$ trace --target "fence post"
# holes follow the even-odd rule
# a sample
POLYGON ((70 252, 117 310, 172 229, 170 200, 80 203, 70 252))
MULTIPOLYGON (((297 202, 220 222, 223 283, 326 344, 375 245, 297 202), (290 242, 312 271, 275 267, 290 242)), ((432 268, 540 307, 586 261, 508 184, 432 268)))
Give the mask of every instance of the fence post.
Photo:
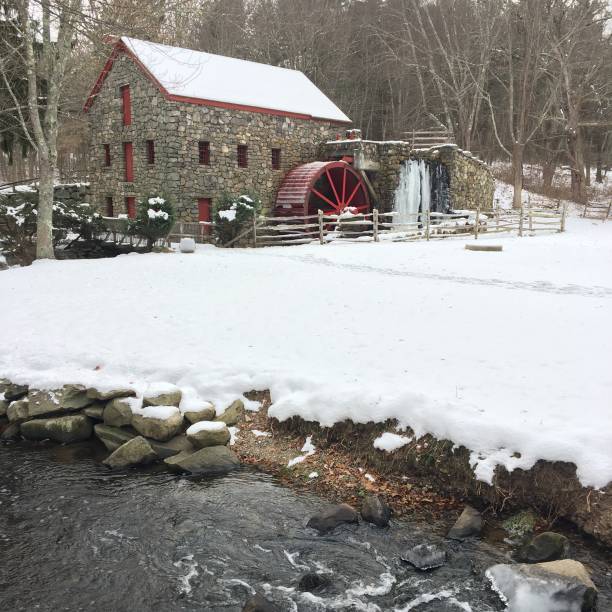
POLYGON ((430 241, 430 211, 429 208, 426 212, 425 217, 425 233, 426 241, 430 241))
POLYGON ((533 216, 530 198, 530 196, 528 196, 528 219, 529 233, 532 234, 533 232, 533 216))
POLYGON ((252 226, 253 234, 253 247, 256 248, 257 246, 257 232, 256 228, 257 222, 257 218, 256 213, 254 208, 253 215, 253 221, 252 219, 253 227, 252 226))
POLYGON ((373 210, 373 238, 375 242, 379 242, 378 229, 378 209, 376 208, 374 209, 373 210))
POLYGON ((523 237, 523 215, 524 211, 522 201, 521 204, 519 211, 519 237, 523 237))
POLYGON ((324 238, 323 217, 323 213, 321 209, 319 209, 318 212, 319 235, 320 244, 323 245, 324 243, 324 238))
POLYGON ((563 205, 562 210, 560 225, 560 232, 564 232, 565 230, 566 215, 567 209, 567 201, 564 201, 563 205))
POLYGON ((609 217, 612 206, 612 201, 610 201, 603 221, 605 222, 609 217))
POLYGON ((584 207, 582 215, 583 218, 586 218, 588 205, 588 201, 586 201, 584 207))
POLYGON ((480 206, 477 206, 475 222, 475 226, 474 230, 475 236, 475 240, 479 239, 478 238, 479 233, 480 213, 480 206))

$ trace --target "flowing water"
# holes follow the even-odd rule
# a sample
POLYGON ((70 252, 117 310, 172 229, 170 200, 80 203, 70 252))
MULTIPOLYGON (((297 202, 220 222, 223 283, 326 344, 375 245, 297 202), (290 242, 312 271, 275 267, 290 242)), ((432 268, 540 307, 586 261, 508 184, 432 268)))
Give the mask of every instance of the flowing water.
MULTIPOLYGON (((283 488, 274 478, 246 468, 219 479, 191 479, 157 471, 109 472, 100 462, 100 453, 95 445, 54 446, 49 444, 0 444, 0 610, 68 610, 125 611, 158 610, 240 611, 247 597, 257 589, 286 611, 362 610, 366 611, 407 610, 435 612, 504 610, 504 606, 490 590, 482 573, 491 564, 506 561, 508 552, 483 541, 455 543, 442 540, 443 526, 394 521, 387 531, 363 523, 339 528, 331 535, 321 537, 305 526, 307 518, 326 504, 322 499, 283 488), (448 565, 430 572, 418 572, 399 559, 402 550, 422 542, 442 543, 449 551, 448 565), (298 591, 299 578, 314 571, 330 579, 330 586, 316 595, 298 591)), ((607 571, 601 558, 592 558, 600 577, 607 571)), ((600 602, 610 604, 609 575, 600 602)))

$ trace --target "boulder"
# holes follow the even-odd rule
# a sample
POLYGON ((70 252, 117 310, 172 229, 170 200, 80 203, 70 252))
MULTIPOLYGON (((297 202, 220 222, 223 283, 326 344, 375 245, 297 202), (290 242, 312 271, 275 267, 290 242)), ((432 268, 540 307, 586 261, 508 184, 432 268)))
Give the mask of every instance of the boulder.
POLYGON ((384 527, 388 526, 391 515, 391 509, 387 503, 378 496, 374 495, 367 495, 362 503, 361 513, 362 519, 379 527, 384 527))
POLYGON ((101 391, 95 388, 90 387, 86 391, 87 396, 93 400, 106 401, 121 397, 134 397, 136 394, 133 389, 119 387, 101 391))
POLYGON ((334 505, 311 517, 306 525, 316 530, 321 534, 327 533, 343 523, 358 523, 358 515, 355 509, 351 506, 347 504, 334 505))
POLYGON ((103 424, 96 424, 94 427, 94 434, 104 444, 107 449, 112 452, 137 435, 129 430, 111 427, 103 424))
POLYGON ((419 570, 428 570, 440 567, 446 562, 446 551, 440 546, 433 544, 421 544, 410 549, 401 554, 400 557, 405 562, 409 563, 419 570))
POLYGON ((144 395, 143 400, 143 407, 152 406, 179 406, 182 395, 182 393, 180 389, 174 385, 167 383, 156 383, 149 385, 144 395))
POLYGON ((180 434, 166 442, 162 442, 153 440, 149 440, 152 447, 159 457, 166 458, 174 456, 182 452, 187 452, 190 454, 196 450, 184 434, 180 434))
POLYGON ((192 424, 202 421, 210 421, 214 419, 216 414, 213 404, 209 404, 208 406, 204 406, 199 409, 195 410, 189 410, 184 412, 184 417, 192 424))
POLYGON ((20 385, 9 383, 4 385, 4 399, 9 402, 18 400, 28 394, 28 385, 20 385))
POLYGON ((22 398, 22 399, 14 401, 10 403, 7 409, 7 416, 10 422, 17 422, 22 421, 29 418, 29 403, 27 397, 22 398))
POLYGON ((0 440, 14 440, 20 438, 20 424, 17 422, 13 422, 8 425, 0 435, 0 440))
POLYGON ((132 425, 136 431, 146 437, 161 441, 167 441, 180 432, 183 424, 183 417, 177 407, 173 406, 152 406, 137 410, 132 417, 132 425))
POLYGON ((595 609, 597 591, 585 567, 579 562, 568 559, 566 560, 537 564, 498 564, 487 569, 486 574, 494 589, 506 603, 508 609, 524 612, 569 611, 589 612, 595 609))
POLYGON ((307 573, 301 577, 298 586, 298 590, 304 592, 314 592, 321 591, 327 588, 332 584, 330 579, 322 574, 314 573, 307 573))
POLYGON ((185 451, 178 454, 165 460, 166 465, 174 471, 185 472, 202 475, 214 475, 226 473, 235 469, 240 466, 240 461, 233 451, 224 446, 216 446, 203 448, 194 452, 185 451))
POLYGON ((116 449, 103 463, 112 469, 123 468, 135 465, 145 465, 154 461, 158 457, 148 441, 143 436, 137 436, 128 441, 116 449))
POLYGON ((83 409, 82 413, 91 418, 97 421, 103 421, 103 415, 105 406, 105 402, 93 401, 95 403, 83 409))
POLYGON ((93 425, 91 419, 81 414, 33 420, 25 422, 21 424, 21 433, 24 438, 31 440, 40 440, 49 439, 63 443, 71 443, 86 440, 91 437, 93 430, 93 425))
POLYGON ((244 606, 242 612, 281 612, 280 608, 279 608, 274 604, 266 599, 260 594, 256 594, 249 597, 244 606))
POLYGON ((243 419, 245 411, 243 401, 241 400, 236 400, 219 416, 214 420, 224 422, 227 426, 232 426, 236 425, 239 421, 243 419))
POLYGON ((7 411, 9 404, 8 400, 4 400, 0 399, 0 417, 3 417, 7 415, 7 411))
POLYGON ((517 561, 524 563, 538 563, 558 560, 567 558, 569 556, 570 548, 569 540, 561 534, 553 532, 543 532, 532 539, 517 551, 515 557, 517 561))
POLYGON ((192 425, 187 429, 186 434, 188 439, 193 446, 197 448, 202 448, 214 446, 221 446, 227 444, 231 437, 230 432, 226 424, 222 422, 210 421, 202 421, 192 425))
POLYGON ((481 514, 477 510, 467 504, 462 513, 446 536, 451 539, 459 540, 463 540, 471 536, 476 536, 480 534, 482 530, 483 523, 481 514))
POLYGON ((104 424, 113 427, 123 427, 131 425, 133 415, 130 400, 132 398, 124 397, 120 397, 111 400, 107 403, 104 412, 104 424))
POLYGON ((65 413, 81 409, 93 403, 93 400, 87 397, 85 387, 78 385, 65 385, 61 389, 49 390, 44 390, 30 389, 28 393, 28 416, 31 418, 35 417, 65 413))
POLYGON ((537 521, 537 517, 532 510, 523 510, 502 522, 502 526, 512 538, 523 538, 534 531, 537 521))

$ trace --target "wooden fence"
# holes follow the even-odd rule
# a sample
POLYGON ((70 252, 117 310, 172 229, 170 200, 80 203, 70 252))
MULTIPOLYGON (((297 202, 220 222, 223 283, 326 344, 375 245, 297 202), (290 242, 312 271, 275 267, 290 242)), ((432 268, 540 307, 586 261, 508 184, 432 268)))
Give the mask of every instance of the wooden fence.
POLYGON ((585 218, 606 221, 610 216, 612 208, 612 200, 610 203, 606 204, 605 203, 589 202, 585 204, 581 216, 585 218))
POLYGON ((565 228, 566 205, 559 210, 531 207, 515 210, 493 209, 485 212, 478 210, 462 210, 447 214, 425 211, 427 212, 401 216, 396 212, 383 213, 375 210, 368 214, 350 215, 326 215, 320 211, 317 215, 294 217, 259 217, 251 228, 247 228, 232 242, 247 241, 253 246, 284 246, 309 243, 315 241, 323 244, 335 241, 393 241, 432 240, 453 237, 469 237, 477 239, 481 236, 515 231, 519 236, 532 235, 543 232, 563 232, 565 228))

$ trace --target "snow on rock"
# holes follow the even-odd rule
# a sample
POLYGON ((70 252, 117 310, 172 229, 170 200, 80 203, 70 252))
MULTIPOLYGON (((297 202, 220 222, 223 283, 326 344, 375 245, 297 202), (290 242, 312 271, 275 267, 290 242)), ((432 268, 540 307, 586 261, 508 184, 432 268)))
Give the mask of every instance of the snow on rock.
POLYGON ((392 452, 408 444, 412 439, 411 437, 399 435, 391 432, 385 432, 375 439, 373 443, 374 448, 388 452, 392 452))
POLYGON ((135 406, 131 406, 133 414, 139 415, 145 418, 158 419, 162 420, 170 418, 179 413, 179 409, 174 406, 150 406, 143 408, 139 408, 135 406))
POLYGON ((582 484, 602 487, 612 480, 612 425, 608 402, 612 388, 609 349, 612 344, 612 276, 612 225, 569 217, 566 233, 525 237, 495 235, 492 239, 504 245, 504 253, 468 253, 461 239, 432 242, 310 245, 263 249, 197 249, 195 254, 167 257, 156 254, 123 256, 99 260, 39 261, 28 267, 8 269, 0 274, 0 292, 5 325, 0 336, 0 376, 38 388, 58 388, 70 382, 95 387, 106 382, 143 393, 149 381, 165 380, 222 409, 251 389, 271 389, 270 416, 284 420, 295 415, 328 426, 348 418, 359 423, 397 419, 399 429, 411 428, 417 438, 427 433, 470 449, 477 476, 489 482, 497 465, 528 470, 538 459, 575 462, 582 484), (387 321, 372 334, 371 321, 387 321), (274 332, 267 324, 273 312, 274 332))
POLYGON ((230 433, 230 438, 229 445, 231 446, 235 444, 237 440, 238 436, 239 435, 237 435, 240 430, 238 427, 234 426, 229 426, 228 429, 230 433))
POLYGON ((209 431, 213 432, 222 431, 227 428, 226 424, 222 422, 210 421, 199 421, 188 428, 186 432, 187 435, 192 435, 197 433, 201 431, 209 431))

